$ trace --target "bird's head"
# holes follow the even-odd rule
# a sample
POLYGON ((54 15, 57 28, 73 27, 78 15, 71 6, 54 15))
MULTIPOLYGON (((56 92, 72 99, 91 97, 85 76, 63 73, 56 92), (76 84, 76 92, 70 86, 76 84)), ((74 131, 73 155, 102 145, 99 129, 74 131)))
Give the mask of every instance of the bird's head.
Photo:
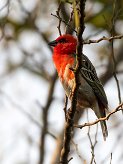
POLYGON ((49 45, 54 47, 54 52, 57 54, 71 54, 76 52, 77 39, 72 36, 73 35, 66 34, 64 35, 59 36, 56 40, 55 40, 49 43, 49 45))

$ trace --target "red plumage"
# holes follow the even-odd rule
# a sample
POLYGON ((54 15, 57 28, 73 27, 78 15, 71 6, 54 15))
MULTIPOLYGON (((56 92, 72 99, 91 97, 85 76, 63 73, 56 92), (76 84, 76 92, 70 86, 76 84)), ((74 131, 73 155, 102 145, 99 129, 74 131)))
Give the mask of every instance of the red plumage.
MULTIPOLYGON (((77 107, 80 111, 84 108, 92 108, 98 118, 103 117, 105 117, 105 111, 108 107, 108 103, 106 95, 102 85, 100 81, 97 76, 95 69, 90 60, 83 54, 82 60, 83 58, 83 64, 81 67, 79 74, 79 82, 80 84, 78 92, 77 101, 77 107)), ((69 98, 71 99, 71 98, 73 87, 75 83, 75 77, 73 72, 70 68, 75 68, 76 62, 76 53, 77 39, 75 38, 71 35, 67 34, 68 35, 63 35, 59 37, 54 41, 48 44, 54 47, 53 54, 53 60, 58 73, 58 75, 62 83, 66 93, 69 98)), ((107 127, 105 121, 100 121, 104 139, 105 140, 108 135, 107 127)))

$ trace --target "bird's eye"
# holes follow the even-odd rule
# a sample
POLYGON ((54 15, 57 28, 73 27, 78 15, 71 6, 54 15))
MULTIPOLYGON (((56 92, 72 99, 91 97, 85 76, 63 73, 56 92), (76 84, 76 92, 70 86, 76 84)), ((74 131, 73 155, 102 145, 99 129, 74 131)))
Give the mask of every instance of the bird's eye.
POLYGON ((64 38, 63 38, 59 40, 58 43, 66 43, 68 41, 64 38))

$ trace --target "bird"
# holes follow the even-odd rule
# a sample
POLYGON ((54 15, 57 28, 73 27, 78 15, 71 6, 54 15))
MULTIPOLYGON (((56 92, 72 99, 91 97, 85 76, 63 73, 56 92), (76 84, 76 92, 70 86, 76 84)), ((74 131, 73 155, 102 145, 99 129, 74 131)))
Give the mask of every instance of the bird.
MULTIPOLYGON (((106 116, 106 110, 108 110, 108 101, 102 84, 97 75, 95 68, 92 63, 87 56, 82 53, 82 64, 80 67, 78 75, 79 85, 77 96, 77 102, 76 111, 79 111, 87 108, 91 108, 94 112, 98 119, 106 116)), ((76 64, 76 56, 77 38, 69 34, 63 34, 53 41, 49 42, 49 46, 53 46, 53 53, 52 58, 55 66, 58 73, 59 78, 62 84, 64 89, 67 96, 70 100, 72 99, 72 95, 73 89, 75 85, 75 75, 73 69, 75 68, 76 64)), ((107 121, 100 121, 103 137, 105 141, 109 133, 108 132, 106 122, 107 121)))

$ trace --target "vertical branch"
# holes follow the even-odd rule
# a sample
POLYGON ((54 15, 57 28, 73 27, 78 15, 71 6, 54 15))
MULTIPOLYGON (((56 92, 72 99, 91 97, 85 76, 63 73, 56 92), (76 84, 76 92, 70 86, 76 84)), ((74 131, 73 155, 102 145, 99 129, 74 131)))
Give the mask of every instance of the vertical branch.
MULTIPOLYGON (((88 136, 91 147, 91 152, 92 156, 91 159, 90 164, 93 164, 93 162, 96 164, 95 155, 95 147, 97 143, 97 136, 98 128, 98 124, 96 124, 96 130, 94 144, 92 141, 90 134, 90 128, 91 128, 89 125, 88 130, 88 136)), ((87 119, 89 123, 88 109, 87 112, 87 119)))
POLYGON ((61 11, 63 20, 65 20, 65 22, 64 22, 66 27, 65 28, 65 33, 68 34, 72 34, 73 32, 77 33, 77 31, 73 28, 75 28, 74 21, 72 21, 73 15, 74 13, 72 9, 72 11, 69 17, 69 15, 68 15, 66 7, 64 3, 61 5, 61 11))
POLYGON ((58 7, 58 11, 57 9, 56 14, 59 20, 59 23, 57 27, 59 32, 59 35, 62 35, 60 27, 61 27, 61 22, 60 11, 62 3, 61 1, 58 7))
POLYGON ((114 43, 112 39, 111 44, 111 52, 114 66, 113 71, 113 75, 116 82, 118 92, 119 104, 121 104, 121 95, 119 82, 116 74, 116 62, 114 52, 114 43))
MULTIPOLYGON (((73 28, 75 27, 73 19, 73 16, 74 12, 72 8, 72 10, 69 16, 69 13, 68 15, 67 9, 65 5, 65 3, 61 3, 63 4, 60 6, 61 15, 59 15, 63 17, 60 17, 60 21, 61 19, 62 23, 65 23, 65 33, 68 34, 72 34, 74 31, 77 35, 77 31, 73 28)), ((52 156, 51 163, 51 164, 58 163, 59 163, 60 155, 63 143, 64 138, 63 134, 64 136, 64 129, 62 129, 59 136, 57 138, 56 148, 52 156)), ((84 111, 84 110, 80 113, 75 115, 74 122, 75 123, 77 124, 78 121, 82 115, 84 111)), ((63 110, 64 110, 64 113, 66 113, 65 116, 66 121, 65 119, 66 122, 67 118, 67 103, 68 99, 67 96, 65 96, 66 100, 65 98, 65 106, 63 110)), ((76 128, 75 130, 74 128, 73 134, 72 138, 74 136, 76 128)))
MULTIPOLYGON (((72 25, 70 24, 74 21, 72 21, 74 12, 73 9, 71 13, 70 12, 70 17, 68 23, 65 28, 67 29, 65 31, 67 32, 65 32, 67 35, 69 27, 68 25, 72 25)), ((70 34, 70 29, 69 32, 70 34)), ((73 31, 72 30, 72 32, 73 32, 73 31)))
POLYGON ((112 154, 111 152, 110 163, 111 164, 112 162, 112 154))
MULTIPOLYGON (((48 122, 47 120, 49 108, 52 102, 53 94, 54 89, 57 78, 57 73, 55 72, 52 78, 52 81, 50 85, 48 98, 47 101, 46 105, 43 110, 43 125, 41 139, 40 155, 40 159, 39 164, 43 164, 44 160, 45 152, 45 147, 44 149, 45 143, 45 137, 48 130, 47 131, 48 127, 48 122)), ((61 24, 60 11, 62 3, 61 1, 58 7, 58 10, 56 12, 57 17, 60 18, 59 21, 59 23, 57 27, 59 32, 59 35, 61 35, 61 28, 60 30, 61 24)), ((67 107, 67 97, 66 99, 66 104, 65 108, 68 108, 67 107)), ((63 109, 65 110, 67 109, 63 109)))
POLYGON ((52 78, 52 82, 51 82, 49 90, 48 97, 46 105, 43 109, 43 126, 41 136, 41 140, 40 153, 40 157, 39 164, 43 164, 44 163, 45 149, 45 137, 47 133, 48 129, 48 123, 47 118, 48 120, 48 114, 49 108, 52 102, 53 98, 53 93, 55 85, 57 78, 57 73, 55 72, 52 78))
POLYGON ((65 97, 65 105, 63 109, 65 114, 65 120, 67 120, 67 110, 68 98, 66 94, 65 97))
MULTIPOLYGON (((121 95, 119 82, 116 74, 116 62, 114 52, 114 43, 112 39, 111 42, 111 51, 113 63, 114 68, 113 69, 113 75, 116 82, 118 92, 119 104, 121 104, 121 95)), ((112 22, 111 33, 112 38, 114 36, 115 28, 114 30, 115 26, 115 22, 117 17, 115 16, 117 16, 116 11, 116 0, 114 0, 113 13, 112 19, 111 22, 112 20, 111 24, 112 22)))
POLYGON ((85 4, 85 0, 80 0, 78 3, 79 11, 79 15, 80 25, 78 29, 78 36, 77 34, 78 39, 78 43, 76 51, 77 53, 77 64, 75 70, 75 85, 73 89, 72 98, 71 107, 68 113, 68 115, 65 127, 64 136, 63 148, 62 148, 60 160, 61 163, 66 164, 69 162, 68 157, 70 150, 70 144, 72 136, 74 120, 74 116, 76 111, 77 97, 77 93, 79 85, 78 82, 80 65, 81 64, 80 61, 82 60, 80 60, 82 56, 81 53, 82 55, 83 42, 82 35, 84 31, 84 14, 85 4))

